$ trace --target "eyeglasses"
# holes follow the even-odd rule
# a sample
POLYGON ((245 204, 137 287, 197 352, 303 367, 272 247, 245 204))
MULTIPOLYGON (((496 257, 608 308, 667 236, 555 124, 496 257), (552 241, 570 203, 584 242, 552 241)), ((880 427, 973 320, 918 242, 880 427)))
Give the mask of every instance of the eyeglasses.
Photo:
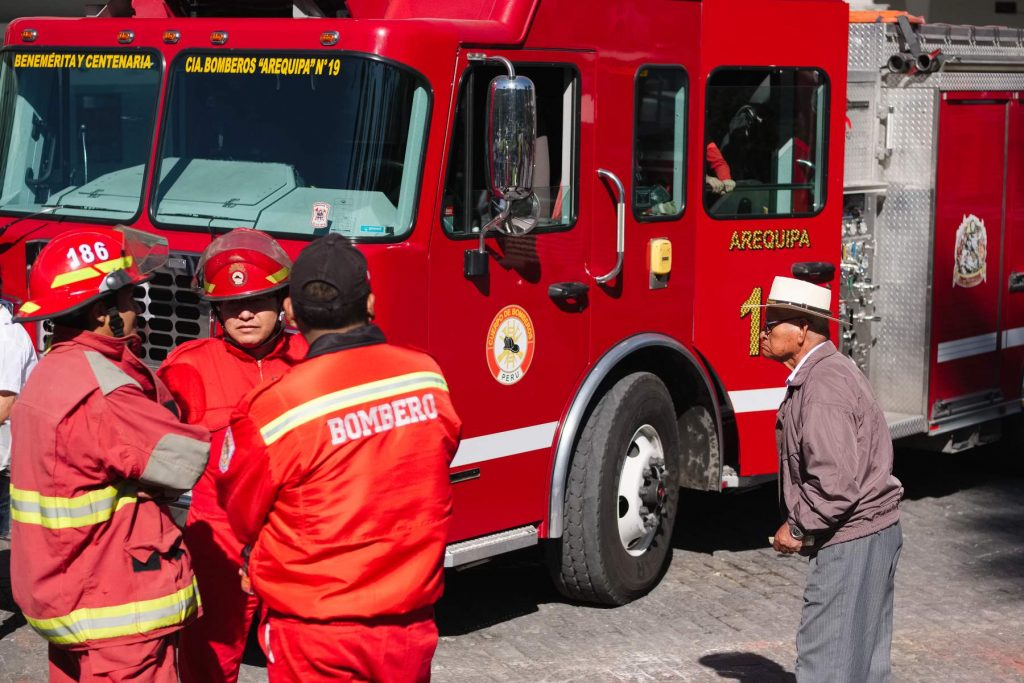
POLYGON ((763 329, 766 334, 771 334, 774 328, 780 324, 786 322, 790 322, 798 320, 804 320, 800 317, 792 317, 789 318, 771 321, 766 321, 763 326, 763 329))

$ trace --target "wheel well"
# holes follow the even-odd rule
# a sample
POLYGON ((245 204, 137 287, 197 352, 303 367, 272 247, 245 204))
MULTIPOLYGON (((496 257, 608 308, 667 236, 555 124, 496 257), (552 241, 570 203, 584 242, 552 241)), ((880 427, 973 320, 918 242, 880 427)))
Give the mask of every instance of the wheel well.
MULTIPOLYGON (((704 408, 711 417, 710 428, 717 443, 721 444, 722 426, 719 403, 715 394, 714 380, 694 353, 675 340, 661 335, 645 334, 624 341, 605 354, 592 369, 576 394, 562 425, 556 448, 552 472, 549 514, 546 537, 557 537, 561 535, 566 476, 583 426, 604 394, 622 377, 635 372, 650 372, 663 381, 670 393, 677 416, 682 420, 686 411, 696 406, 704 408)), ((720 486, 721 460, 718 456, 706 469, 712 469, 715 490, 720 486)), ((686 484, 695 488, 710 488, 703 484, 686 484)))

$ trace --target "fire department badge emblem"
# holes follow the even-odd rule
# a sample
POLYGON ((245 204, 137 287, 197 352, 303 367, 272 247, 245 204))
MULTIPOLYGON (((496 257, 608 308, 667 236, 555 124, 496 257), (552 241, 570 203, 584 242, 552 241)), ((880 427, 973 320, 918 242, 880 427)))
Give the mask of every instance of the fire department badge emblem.
POLYGON ((237 287, 243 286, 248 281, 248 276, 244 264, 238 263, 233 263, 229 268, 229 276, 233 285, 237 287))
POLYGON ((520 381, 529 369, 535 352, 535 332, 531 318, 524 309, 516 305, 510 305, 505 307, 494 317, 488 331, 486 343, 486 358, 488 367, 492 375, 500 384, 511 385, 520 381))
POLYGON ((971 214, 965 215, 956 233, 954 252, 954 262, 953 285, 968 288, 977 286, 986 280, 987 248, 987 233, 983 219, 971 214))
POLYGON ((224 440, 221 451, 218 468, 221 473, 227 473, 235 448, 235 444, 233 438, 232 431, 230 427, 226 430, 224 440))

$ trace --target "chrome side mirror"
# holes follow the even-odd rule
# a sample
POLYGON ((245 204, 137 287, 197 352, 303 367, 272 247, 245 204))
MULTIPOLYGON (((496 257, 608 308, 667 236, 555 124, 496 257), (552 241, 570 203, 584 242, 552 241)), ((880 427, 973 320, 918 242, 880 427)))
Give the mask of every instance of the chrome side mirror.
POLYGON ((503 211, 489 228, 508 234, 526 234, 536 226, 536 212, 530 208, 539 203, 535 199, 522 206, 517 206, 518 202, 533 197, 533 179, 536 139, 536 93, 533 81, 523 76, 517 76, 510 61, 501 57, 491 57, 490 60, 503 63, 509 73, 495 78, 490 83, 488 94, 488 108, 487 149, 490 190, 493 197, 504 201, 509 211, 503 211), (513 210, 516 215, 514 226, 511 219, 513 210))
POLYGON ((512 63, 505 57, 477 55, 475 60, 498 62, 504 65, 509 74, 495 77, 489 85, 487 103, 487 157, 489 190, 498 214, 480 229, 478 249, 465 251, 464 273, 467 278, 483 277, 488 271, 485 238, 489 232, 495 231, 508 235, 526 235, 537 226, 541 205, 533 191, 536 138, 536 93, 534 83, 528 78, 516 75, 512 63))

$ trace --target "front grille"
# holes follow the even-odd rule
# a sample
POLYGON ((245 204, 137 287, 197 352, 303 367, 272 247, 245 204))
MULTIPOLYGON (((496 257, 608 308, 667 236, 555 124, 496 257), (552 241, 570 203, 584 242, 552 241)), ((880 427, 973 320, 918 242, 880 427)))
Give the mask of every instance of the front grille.
POLYGON ((198 256, 185 254, 172 254, 168 262, 169 267, 157 272, 149 282, 136 288, 135 297, 142 310, 141 317, 144 321, 139 332, 143 342, 142 357, 152 365, 157 365, 164 360, 174 347, 184 342, 210 336, 212 321, 210 305, 199 298, 191 288, 193 274, 198 256))

